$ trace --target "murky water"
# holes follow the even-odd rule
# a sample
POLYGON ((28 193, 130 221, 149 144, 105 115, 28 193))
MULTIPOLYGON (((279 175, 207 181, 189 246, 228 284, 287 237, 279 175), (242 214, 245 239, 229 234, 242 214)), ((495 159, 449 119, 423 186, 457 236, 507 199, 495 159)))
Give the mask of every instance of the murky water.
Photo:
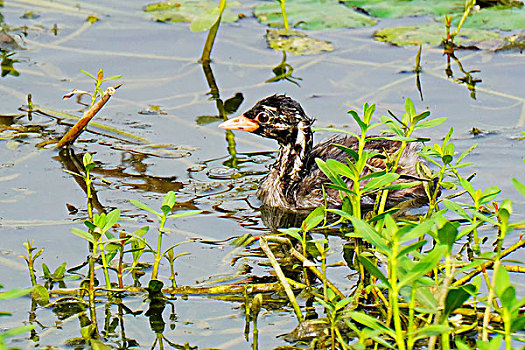
MULTIPOLYGON (((244 99, 237 114, 271 93, 286 93, 301 102, 307 113, 317 119, 316 125, 355 128, 346 110, 360 109, 365 102, 377 103, 379 113, 402 113, 404 98, 411 98, 419 110, 429 109, 435 117, 447 116, 449 120, 438 128, 426 129, 419 135, 437 141, 453 126, 457 151, 463 151, 476 142, 480 146, 467 158, 475 164, 462 171, 476 174, 473 184, 482 188, 495 185, 502 188, 501 198, 513 199, 516 220, 525 218, 525 201, 512 189, 511 178, 524 179, 525 141, 517 139, 525 128, 525 57, 518 52, 498 53, 466 51, 456 53, 465 71, 480 70, 471 74, 480 80, 474 92, 445 75, 446 59, 439 48, 423 48, 421 83, 423 100, 416 88, 416 75, 402 72, 413 69, 416 48, 400 48, 373 41, 370 37, 375 28, 312 33, 316 37, 331 41, 338 48, 334 52, 316 56, 287 57, 300 86, 288 82, 264 83, 273 76, 272 68, 281 62, 282 53, 268 49, 263 37, 266 28, 249 16, 235 24, 222 24, 212 55, 212 76, 197 62, 207 33, 191 33, 187 24, 167 24, 152 22, 142 11, 142 1, 79 2, 80 11, 65 1, 52 2, 40 1, 32 6, 41 18, 30 20, 19 17, 31 7, 28 1, 5 1, 0 11, 9 27, 28 25, 28 35, 18 37, 22 47, 11 57, 20 76, 8 75, 0 79, 0 114, 21 116, 0 117, 0 125, 11 126, 0 134, 0 239, 0 281, 6 289, 30 286, 24 261, 17 256, 25 253, 22 243, 28 239, 46 252, 37 261, 38 275, 42 261, 53 269, 66 261, 69 267, 81 264, 87 256, 86 242, 70 233, 72 227, 81 227, 86 214, 85 194, 73 176, 65 172, 86 152, 92 153, 98 163, 94 173, 110 182, 95 181, 100 208, 120 208, 125 219, 122 224, 130 230, 148 224, 154 227, 129 200, 135 198, 157 209, 166 191, 175 190, 180 209, 202 209, 205 214, 169 222, 165 246, 189 239, 193 241, 177 248, 190 253, 176 261, 179 285, 211 282, 224 277, 235 280, 238 272, 248 264, 256 275, 268 274, 258 258, 241 257, 248 252, 226 244, 208 243, 248 233, 256 235, 266 232, 255 195, 256 184, 273 158, 274 142, 244 133, 235 133, 235 153, 218 124, 216 102, 210 99, 208 82, 213 77, 223 101, 242 92, 244 99), (94 73, 101 67, 107 76, 121 74, 122 87, 94 120, 148 140, 157 147, 136 145, 123 135, 93 127, 76 142, 73 155, 60 154, 53 147, 39 148, 37 144, 63 134, 67 127, 44 115, 34 113, 31 120, 18 110, 30 92, 34 103, 49 109, 74 113, 82 107, 74 99, 63 101, 60 96, 73 89, 91 90, 92 83, 79 69, 94 73), (88 14, 97 14, 102 20, 90 26, 85 21, 88 14), (487 132, 476 137, 468 133, 474 126, 487 132), (151 105, 157 105, 162 112, 148 112, 151 105), (67 203, 80 210, 70 215, 67 203), (55 23, 59 26, 57 36, 50 31, 55 23)), ((177 318, 170 321, 170 307, 166 307, 164 337, 175 344, 231 349, 248 348, 251 341, 244 340, 244 312, 239 303, 196 297, 172 301, 177 318)), ((36 328, 40 340, 19 339, 15 344, 22 347, 64 344, 65 339, 80 336, 77 319, 68 319, 56 329, 56 316, 48 309, 38 309, 36 316, 43 326, 36 328)), ((264 311, 260 321, 260 348, 269 348, 286 343, 277 336, 296 327, 293 313, 264 311)), ((127 337, 135 339, 143 348, 151 347, 156 338, 145 316, 124 315, 127 337)), ((1 303, 1 310, 12 312, 14 316, 2 319, 2 327, 12 327, 27 319, 30 298, 1 303)), ((142 298, 131 298, 124 303, 133 311, 148 309, 142 298)), ((450 63, 456 80, 464 76, 456 62, 450 63)), ((164 264, 160 275, 166 282, 170 270, 164 264)), ((337 249, 330 259, 336 263, 342 259, 337 249)), ((347 272, 340 269, 335 278, 344 279, 347 272)), ((317 141, 328 135, 317 133, 317 141)))

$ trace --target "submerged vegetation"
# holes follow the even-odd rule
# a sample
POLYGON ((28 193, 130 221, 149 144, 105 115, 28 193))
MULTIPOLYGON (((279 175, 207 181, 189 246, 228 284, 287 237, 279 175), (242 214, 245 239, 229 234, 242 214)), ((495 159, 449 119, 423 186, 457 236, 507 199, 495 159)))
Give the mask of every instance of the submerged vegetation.
MULTIPOLYGON (((265 275, 256 279, 189 285, 178 283, 177 258, 191 254, 184 249, 192 240, 165 244, 170 230, 167 224, 185 217, 198 218, 206 211, 178 202, 174 179, 153 179, 157 184, 165 180, 159 210, 133 198, 110 208, 99 203, 96 187, 108 184, 87 141, 80 157, 74 153, 75 145, 89 126, 105 127, 92 121, 121 84, 102 90, 102 85, 121 76, 105 77, 102 68, 95 75, 82 71, 96 84, 92 93, 74 89, 63 98, 89 96, 83 118, 34 105, 30 96, 23 110, 30 119, 33 114, 52 115, 58 120, 77 121, 61 139, 50 138, 37 146, 56 143, 66 173, 73 177, 85 194, 85 207, 81 210, 83 227, 73 227, 72 234, 86 242, 85 261, 79 266, 69 267, 65 261, 53 270, 44 263, 39 267, 36 261, 46 253, 28 238, 23 248, 31 287, 0 293, 0 301, 31 295, 28 324, 0 330, 0 350, 15 348, 8 340, 29 333, 29 339, 40 347, 37 328, 46 329, 36 318, 38 308, 52 310, 61 319, 79 320, 78 337, 70 338, 66 345, 92 349, 133 348, 141 345, 125 327, 125 315, 137 316, 143 312, 129 304, 142 299, 154 338, 151 348, 197 349, 193 344, 176 344, 165 336, 164 313, 168 312, 173 329, 177 318, 173 299, 186 297, 215 298, 242 305, 245 321, 244 336, 254 350, 259 348, 261 310, 294 313, 297 326, 282 338, 292 344, 285 348, 336 349, 519 349, 525 344, 525 300, 511 275, 524 272, 522 262, 507 258, 524 245, 525 220, 515 219, 512 201, 499 198, 501 187, 476 188, 471 182, 475 174, 465 176, 470 153, 476 149, 476 144, 459 153, 451 129, 434 145, 420 131, 441 125, 447 118, 430 118, 430 111, 417 112, 412 100, 405 99, 403 115, 374 116, 376 105, 365 104, 362 111, 348 111, 357 128, 323 128, 318 130, 351 134, 359 140, 356 150, 337 145, 348 154, 345 162, 315 160, 330 181, 323 186, 340 191, 342 208, 319 207, 309 213, 292 213, 299 223, 257 236, 239 236, 231 243, 263 262, 265 275), (428 163, 417 163, 417 176, 397 183, 400 157, 410 142, 424 143, 419 152, 428 163), (421 208, 409 200, 390 209, 388 192, 423 185, 429 201, 421 208), (400 142, 399 150, 393 155, 366 151, 365 143, 380 139, 400 142), (343 243, 341 264, 330 264, 329 257, 340 248, 333 244, 343 243), (367 161, 372 158, 383 159, 384 169, 373 168, 367 161), (343 281, 332 279, 332 270, 345 269, 343 281), (361 205, 364 197, 376 199, 372 208, 361 205), (353 180, 349 187, 345 179, 353 180), (140 214, 128 214, 139 209, 140 214)), ((412 27, 381 30, 374 35, 397 44, 420 43, 443 44, 447 58, 446 75, 452 78, 451 59, 465 76, 454 81, 466 85, 475 99, 476 71, 466 71, 454 54, 470 31, 496 38, 501 35, 468 26, 476 1, 450 1, 429 6, 427 1, 354 1, 280 0, 259 4, 253 11, 260 22, 282 29, 267 30, 267 45, 283 52, 282 60, 272 71, 275 76, 265 83, 284 81, 299 86, 293 67, 287 63, 287 54, 313 54, 334 49, 331 43, 313 39, 300 30, 353 27, 378 23, 376 18, 395 18, 407 13, 444 17, 444 23, 418 27, 418 35, 431 32, 433 41, 411 36, 412 27), (326 13, 334 14, 329 22, 326 13)), ((240 91, 223 101, 213 74, 211 54, 221 23, 235 21, 241 17, 230 10, 241 4, 225 1, 185 1, 150 4, 144 10, 162 22, 191 22, 191 31, 208 31, 200 59, 210 96, 217 106, 217 115, 197 117, 200 126, 224 120, 238 109, 244 98, 240 91)), ((130 154, 147 145, 149 152, 163 152, 171 159, 180 155, 168 145, 154 145, 142 137, 106 127, 119 140, 128 139, 130 154)), ((228 157, 222 164, 236 170, 246 160, 237 151, 233 132, 226 131, 228 157)), ((477 10, 487 16, 488 11, 509 11, 523 15, 521 2, 517 1, 477 10)), ((2 49, 2 75, 15 75, 13 54, 2 49)), ((516 191, 525 198, 524 179, 511 179, 516 191)), ((416 58, 417 87, 421 94, 419 75, 421 71, 421 45, 416 58)), ((244 255, 237 250, 232 264, 244 255)), ((68 204, 69 212, 79 210, 68 204)))

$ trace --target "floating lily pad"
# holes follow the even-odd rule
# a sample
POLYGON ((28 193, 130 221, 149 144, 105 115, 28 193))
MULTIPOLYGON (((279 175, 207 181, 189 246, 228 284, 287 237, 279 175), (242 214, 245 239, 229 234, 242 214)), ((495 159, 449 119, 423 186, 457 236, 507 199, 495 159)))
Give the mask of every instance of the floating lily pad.
MULTIPOLYGON (((207 0, 180 0, 175 2, 171 1, 164 1, 150 4, 145 7, 144 11, 153 15, 155 20, 161 22, 197 22, 194 24, 192 23, 192 30, 197 31, 201 31, 207 29, 214 23, 218 16, 219 12, 217 1, 207 0)), ((226 23, 234 22, 239 19, 238 15, 226 8, 221 18, 221 22, 226 23)), ((228 7, 236 6, 240 6, 239 2, 227 2, 228 7)))
POLYGON ((464 9, 464 0, 405 0, 344 0, 342 1, 345 5, 359 8, 365 11, 372 16, 383 18, 396 18, 420 16, 440 16, 453 13, 462 13, 464 9))
MULTIPOLYGON (((334 0, 288 0, 286 3, 286 12, 288 21, 292 27, 310 30, 319 30, 341 28, 350 28, 370 26, 375 25, 378 21, 363 14, 358 13, 334 0)), ((276 28, 283 27, 283 21, 280 5, 275 1, 258 5, 253 12, 260 22, 276 28)))
POLYGON ((311 55, 320 53, 323 51, 332 51, 334 48, 330 42, 312 38, 306 34, 298 31, 292 30, 287 31, 283 29, 276 29, 274 30, 268 30, 265 36, 267 42, 270 47, 276 50, 286 50, 286 51, 296 55, 311 55))
MULTIPOLYGON (((489 8, 485 8, 470 15, 466 20, 464 24, 464 28, 483 29, 491 29, 512 30, 525 29, 525 7, 519 8, 515 7, 511 8, 499 6, 489 8)), ((452 25, 457 25, 460 19, 459 16, 452 21, 452 25)))
MULTIPOLYGON (((385 28, 377 31, 374 35, 377 40, 388 42, 400 46, 426 44, 436 46, 441 43, 445 34, 444 25, 436 23, 430 24, 399 27, 385 28)), ((481 42, 501 39, 498 34, 487 30, 478 30, 463 28, 453 42, 461 47, 476 47, 481 42)))

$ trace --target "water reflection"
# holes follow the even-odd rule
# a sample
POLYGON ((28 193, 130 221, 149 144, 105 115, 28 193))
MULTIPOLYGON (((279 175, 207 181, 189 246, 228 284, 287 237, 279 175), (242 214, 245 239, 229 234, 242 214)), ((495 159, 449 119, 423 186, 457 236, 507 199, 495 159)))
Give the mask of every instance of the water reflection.
MULTIPOLYGON (((83 155, 76 155, 73 149, 67 147, 60 150, 58 158, 62 163, 67 171, 73 176, 72 177, 78 185, 87 196, 87 186, 85 181, 81 174, 85 174, 85 168, 82 159, 83 155), (72 175, 77 173, 79 175, 72 175)), ((91 192, 91 200, 93 207, 97 210, 99 214, 106 213, 105 207, 101 203, 98 198, 96 189, 92 185, 91 192)))
POLYGON ((285 50, 282 50, 282 59, 280 63, 271 70, 275 76, 265 81, 267 83, 271 83, 280 81, 285 80, 290 82, 300 87, 298 81, 303 79, 299 77, 295 77, 292 75, 294 70, 292 66, 287 63, 287 55, 285 50))
MULTIPOLYGON (((12 58, 16 53, 0 48, 0 59, 1 59, 0 63, 1 73, 0 72, 1 77, 5 77, 9 75, 17 77, 21 74, 13 67, 15 63, 20 62, 16 59, 12 58)), ((0 32, 0 43, 5 39, 4 37, 5 33, 0 32)))
POLYGON ((455 56, 454 52, 444 52, 447 56, 447 64, 445 70, 445 72, 448 78, 452 78, 456 83, 461 84, 465 84, 470 92, 470 96, 472 99, 476 99, 476 92, 475 88, 477 83, 481 83, 482 81, 481 79, 473 77, 472 73, 479 73, 481 70, 468 70, 470 71, 465 70, 462 64, 459 59, 455 56), (451 58, 455 62, 460 70, 465 76, 458 78, 454 78, 454 74, 451 65, 451 58))

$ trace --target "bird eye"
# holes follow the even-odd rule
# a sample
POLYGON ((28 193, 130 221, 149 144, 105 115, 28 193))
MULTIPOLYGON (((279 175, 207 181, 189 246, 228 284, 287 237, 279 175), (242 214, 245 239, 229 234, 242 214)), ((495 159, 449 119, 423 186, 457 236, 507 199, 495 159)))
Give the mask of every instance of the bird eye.
POLYGON ((259 122, 264 123, 268 122, 269 118, 267 114, 264 112, 260 112, 257 116, 256 118, 259 122))

